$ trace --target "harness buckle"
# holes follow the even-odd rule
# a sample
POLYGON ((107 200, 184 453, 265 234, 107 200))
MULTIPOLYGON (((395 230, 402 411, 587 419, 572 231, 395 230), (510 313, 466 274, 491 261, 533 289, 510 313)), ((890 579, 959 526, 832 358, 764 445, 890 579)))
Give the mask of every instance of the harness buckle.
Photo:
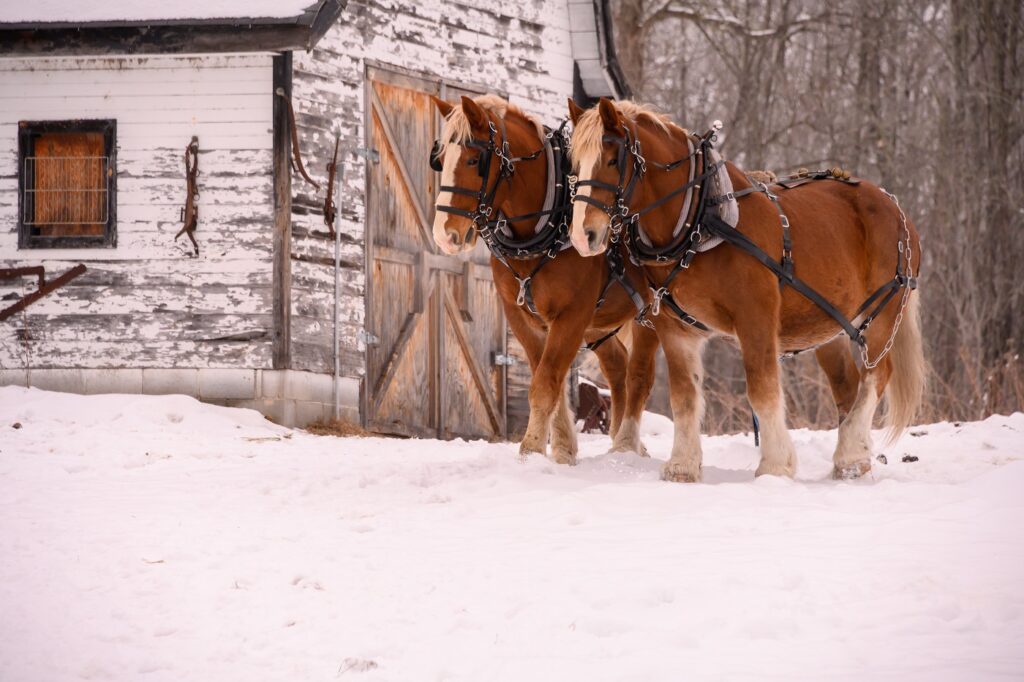
POLYGON ((526 298, 526 290, 529 283, 532 278, 528 276, 529 277, 523 278, 515 277, 519 285, 519 290, 516 301, 517 306, 521 307, 525 304, 526 298))
POLYGON ((650 312, 652 316, 658 316, 660 312, 662 298, 668 293, 668 289, 663 286, 656 289, 651 287, 653 294, 653 300, 650 306, 650 312))

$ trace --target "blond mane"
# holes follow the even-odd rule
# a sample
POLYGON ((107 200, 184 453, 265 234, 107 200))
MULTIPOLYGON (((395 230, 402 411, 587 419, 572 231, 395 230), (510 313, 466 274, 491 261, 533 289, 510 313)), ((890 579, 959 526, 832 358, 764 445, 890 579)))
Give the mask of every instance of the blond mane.
MULTIPOLYGON (((574 128, 572 137, 571 154, 574 172, 578 173, 581 167, 591 168, 601 153, 603 146, 604 126, 600 116, 599 108, 595 106, 585 111, 574 128)), ((656 110, 652 106, 635 102, 631 100, 622 100, 613 103, 618 112, 625 118, 639 124, 645 122, 652 124, 666 133, 676 132, 686 134, 686 130, 674 124, 667 115, 656 110)))
MULTIPOLYGON (((505 118, 510 114, 519 115, 533 125, 542 139, 545 134, 544 127, 537 119, 521 110, 519 107, 496 95, 486 94, 473 98, 473 101, 483 109, 501 119, 505 118)), ((447 144, 462 144, 472 139, 472 132, 470 123, 463 110, 461 105, 456 105, 445 120, 441 135, 441 139, 447 144)))

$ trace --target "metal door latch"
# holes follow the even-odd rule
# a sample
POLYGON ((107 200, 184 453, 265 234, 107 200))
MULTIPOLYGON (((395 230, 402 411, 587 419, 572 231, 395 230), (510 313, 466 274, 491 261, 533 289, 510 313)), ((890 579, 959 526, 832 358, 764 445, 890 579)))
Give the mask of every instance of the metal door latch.
POLYGON ((375 164, 378 164, 380 160, 380 155, 378 149, 361 147, 353 150, 353 153, 370 161, 375 164))
POLYGON ((518 360, 514 357, 510 355, 499 353, 495 353, 493 356, 493 364, 497 366, 513 366, 518 364, 518 360))
POLYGON ((381 338, 365 330, 360 330, 357 335, 357 339, 366 346, 375 346, 379 344, 381 338))

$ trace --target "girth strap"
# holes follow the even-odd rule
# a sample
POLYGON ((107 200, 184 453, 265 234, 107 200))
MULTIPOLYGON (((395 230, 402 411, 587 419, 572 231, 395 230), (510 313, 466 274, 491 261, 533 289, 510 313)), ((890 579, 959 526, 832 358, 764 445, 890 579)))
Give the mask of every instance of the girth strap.
POLYGON ((777 275, 784 284, 791 287, 820 308, 840 325, 852 341, 860 345, 866 343, 861 330, 856 327, 837 309, 819 293, 797 277, 781 263, 774 259, 744 234, 720 220, 717 216, 708 215, 705 220, 705 225, 711 233, 720 236, 726 241, 752 256, 777 275))

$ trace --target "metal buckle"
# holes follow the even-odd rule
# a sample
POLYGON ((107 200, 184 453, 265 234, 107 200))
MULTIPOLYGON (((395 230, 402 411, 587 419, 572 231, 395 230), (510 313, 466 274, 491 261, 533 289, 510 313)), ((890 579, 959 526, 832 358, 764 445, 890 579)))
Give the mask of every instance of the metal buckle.
POLYGON ((661 303, 662 299, 668 292, 666 287, 662 286, 657 289, 651 288, 654 296, 650 309, 651 315, 657 317, 660 313, 661 303))
POLYGON ((515 277, 519 284, 519 290, 516 301, 517 306, 521 307, 525 304, 526 296, 526 288, 532 277, 521 278, 515 277))

